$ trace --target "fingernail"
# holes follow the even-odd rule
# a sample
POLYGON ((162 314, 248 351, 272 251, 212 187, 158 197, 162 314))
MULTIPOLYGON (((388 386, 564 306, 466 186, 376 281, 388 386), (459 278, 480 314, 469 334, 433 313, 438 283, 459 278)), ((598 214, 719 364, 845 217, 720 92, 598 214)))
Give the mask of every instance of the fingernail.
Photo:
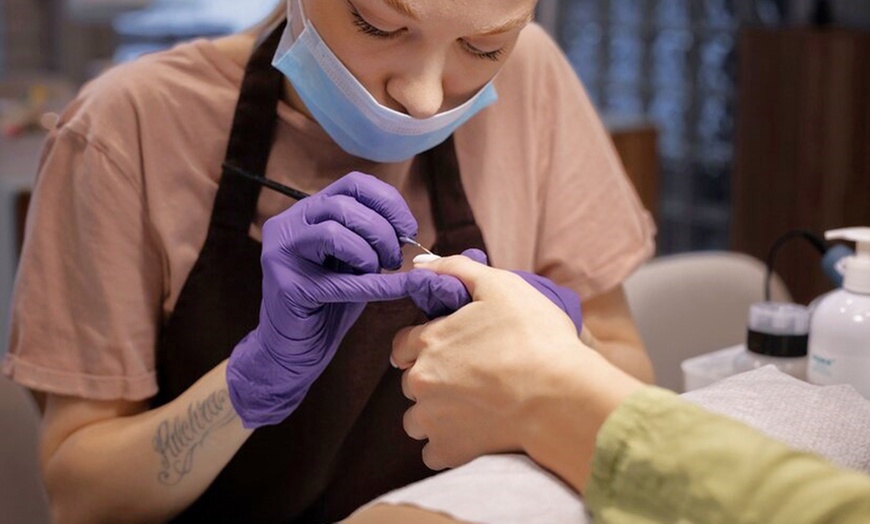
POLYGON ((389 362, 392 367, 398 369, 398 366, 391 356, 389 358, 389 362))
POLYGON ((441 258, 441 257, 437 255, 425 254, 419 254, 412 259, 415 264, 420 264, 432 262, 437 260, 441 258))

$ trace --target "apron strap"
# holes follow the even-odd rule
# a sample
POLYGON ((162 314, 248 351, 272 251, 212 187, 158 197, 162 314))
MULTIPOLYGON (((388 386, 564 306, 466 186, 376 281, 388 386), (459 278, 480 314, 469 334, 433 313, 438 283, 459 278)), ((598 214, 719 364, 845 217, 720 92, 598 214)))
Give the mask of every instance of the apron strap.
POLYGON ((476 223, 472 209, 467 199, 462 183, 459 163, 452 134, 447 140, 421 155, 421 165, 430 198, 433 220, 438 235, 433 246, 435 252, 444 255, 457 254, 450 251, 448 246, 458 246, 475 247, 487 252, 482 234, 476 223))
POLYGON ((441 231, 456 229, 475 224, 474 216, 463 189, 458 161, 455 149, 453 135, 442 143, 422 155, 423 171, 429 193, 436 230, 441 231))
MULTIPOLYGON (((224 163, 239 169, 262 176, 265 171, 274 138, 276 123, 276 107, 280 98, 283 75, 270 65, 281 37, 286 20, 275 27, 255 49, 247 65, 236 108, 224 163)), ((212 212, 212 226, 239 230, 247 234, 255 215, 261 185, 255 181, 234 175, 224 167, 212 212)))

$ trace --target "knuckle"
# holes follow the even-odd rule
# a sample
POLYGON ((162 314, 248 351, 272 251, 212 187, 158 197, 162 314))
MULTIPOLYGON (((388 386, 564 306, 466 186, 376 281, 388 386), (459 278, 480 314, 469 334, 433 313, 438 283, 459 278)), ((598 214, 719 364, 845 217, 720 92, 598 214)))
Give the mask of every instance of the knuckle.
POLYGON ((414 365, 405 372, 406 382, 409 392, 415 392, 415 398, 419 398, 420 393, 425 391, 427 383, 426 373, 421 370, 421 366, 417 365, 414 365))
POLYGON ((437 352, 439 347, 440 337, 437 327, 437 323, 431 323, 418 333, 417 342, 421 348, 421 352, 432 353, 437 352))
POLYGON ((373 181, 378 180, 373 176, 368 174, 360 171, 353 171, 347 174, 346 179, 352 182, 360 182, 373 181))
POLYGON ((321 238, 328 239, 333 239, 335 235, 339 233, 343 228, 339 223, 331 220, 320 223, 321 238))

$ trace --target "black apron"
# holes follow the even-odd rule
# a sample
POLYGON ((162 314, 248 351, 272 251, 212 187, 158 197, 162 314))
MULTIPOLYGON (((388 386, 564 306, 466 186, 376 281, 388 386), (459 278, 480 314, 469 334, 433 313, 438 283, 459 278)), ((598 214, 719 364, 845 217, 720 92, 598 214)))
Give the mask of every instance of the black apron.
MULTIPOLYGON (((207 490, 193 505, 175 519, 179 522, 335 522, 378 495, 432 474, 421 461, 422 444, 404 435, 401 416, 410 404, 401 394, 400 372, 388 366, 392 338, 398 329, 426 320, 409 299, 369 304, 345 338, 334 358, 295 412, 281 424, 257 429, 207 490)), ((153 406, 170 402, 230 355, 236 343, 257 326, 261 295, 260 243, 249 237, 249 226, 254 221, 261 184, 223 169, 205 243, 161 334, 156 356, 159 391, 153 406)), ((282 31, 279 26, 256 48, 246 68, 224 163, 263 176, 273 140, 283 76, 270 64, 282 31)), ((456 254, 470 247, 485 248, 462 186, 452 138, 416 158, 427 181, 437 236, 433 250, 441 255, 456 254)))

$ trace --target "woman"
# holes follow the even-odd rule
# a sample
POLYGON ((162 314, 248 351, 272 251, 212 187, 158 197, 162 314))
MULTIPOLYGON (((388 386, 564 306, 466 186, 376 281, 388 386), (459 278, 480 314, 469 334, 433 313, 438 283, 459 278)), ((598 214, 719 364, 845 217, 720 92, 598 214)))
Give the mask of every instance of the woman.
POLYGON ((401 432, 400 375, 387 365, 391 337, 399 328, 425 320, 410 301, 389 301, 404 293, 378 279, 379 271, 403 266, 398 236, 411 236, 442 255, 484 246, 495 265, 540 273, 584 296, 585 331, 595 335, 601 355, 645 381, 652 373, 622 294, 620 281, 653 252, 653 226, 625 177, 597 117, 567 62, 539 27, 529 24, 535 0, 406 1, 402 0, 293 0, 279 7, 291 20, 214 41, 200 40, 113 69, 85 87, 49 138, 37 181, 14 299, 10 351, 3 370, 20 383, 47 395, 42 447, 45 478, 59 521, 130 520, 333 521, 382 492, 430 474, 419 458, 420 447, 401 432), (300 202, 262 187, 264 178, 315 196, 300 202), (286 304, 288 286, 302 302, 286 304))

